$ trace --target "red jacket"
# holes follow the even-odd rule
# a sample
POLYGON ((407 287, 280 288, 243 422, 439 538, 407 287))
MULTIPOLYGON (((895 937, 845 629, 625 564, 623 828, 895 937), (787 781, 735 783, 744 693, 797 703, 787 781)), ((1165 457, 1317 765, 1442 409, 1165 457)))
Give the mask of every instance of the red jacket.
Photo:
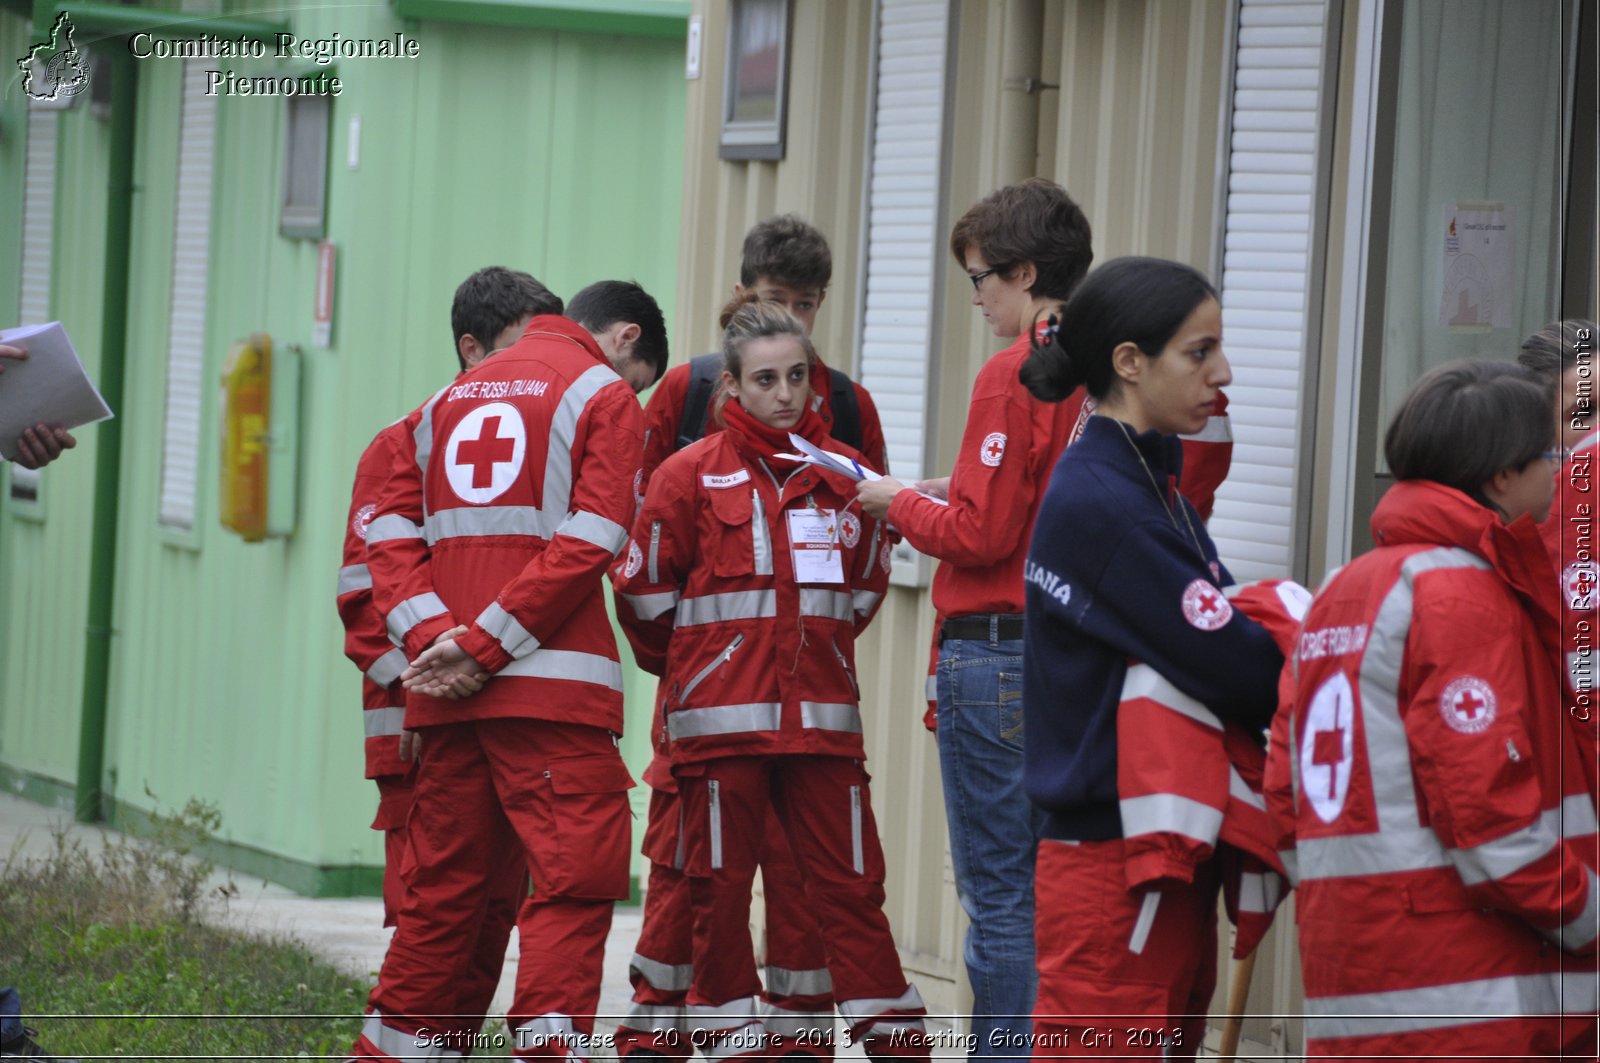
POLYGON ((600 588, 603 572, 625 541, 634 510, 642 444, 642 416, 638 402, 584 329, 563 317, 536 317, 518 342, 465 373, 402 422, 404 434, 366 539, 375 597, 390 632, 412 659, 443 632, 460 623, 470 627, 457 644, 494 675, 479 694, 457 701, 409 696, 407 727, 498 717, 526 717, 623 730, 621 668, 600 588))
MULTIPOLYGON (((664 719, 674 764, 732 755, 808 753, 864 758, 854 653, 855 638, 875 614, 887 586, 889 535, 881 523, 861 514, 852 483, 808 467, 773 473, 734 429, 705 438, 666 459, 652 477, 626 553, 613 570, 613 583, 621 599, 617 612, 641 666, 662 676, 664 719), (843 582, 797 584, 790 542, 790 516, 812 508, 833 513, 843 582)), ((830 440, 823 447, 855 456, 846 445, 830 440)))
POLYGON ((1429 1053, 1554 1054, 1577 1025, 1532 1016, 1565 1013, 1592 1021, 1597 1002, 1592 960, 1600 912, 1600 882, 1594 874, 1595 808, 1583 785, 1572 733, 1549 707, 1556 703, 1556 622, 1548 560, 1529 521, 1507 525, 1459 492, 1428 481, 1405 481, 1388 490, 1371 520, 1377 548, 1338 571, 1314 598, 1292 659, 1295 699, 1278 714, 1268 784, 1269 804, 1285 835, 1293 835, 1297 906, 1310 1053, 1400 1056, 1429 1053))
MULTIPOLYGON (((645 407, 644 479, 647 483, 664 460, 677 450, 677 442, 691 373, 689 363, 683 363, 669 370, 655 388, 645 407)), ((869 392, 858 383, 853 383, 857 401, 862 438, 860 452, 864 463, 876 470, 887 472, 887 451, 879 414, 869 392)), ((829 369, 818 357, 812 367, 813 407, 831 432, 833 422, 831 402, 832 386, 829 369)), ((709 435, 721 430, 712 411, 708 410, 704 434, 709 435)))
MULTIPOLYGON (((1027 334, 985 362, 974 384, 966 425, 951 477, 948 507, 909 490, 896 496, 887 516, 914 548, 942 561, 932 583, 933 602, 941 618, 984 613, 1019 614, 1023 612, 1023 566, 1035 519, 1051 473, 1063 449, 1079 435, 1095 404, 1081 388, 1058 404, 1034 399, 1017 377, 1030 351, 1027 334)), ((1232 444, 1225 397, 1219 398, 1217 415, 1199 435, 1184 438, 1184 470, 1180 489, 1205 519, 1211 514, 1215 492, 1231 465, 1232 444)))
POLYGON ((377 511, 378 495, 395 462, 395 454, 404 430, 398 421, 377 434, 358 460, 344 542, 343 561, 338 580, 337 606, 345 632, 345 654, 363 674, 362 691, 365 726, 366 778, 408 774, 413 765, 398 758, 399 736, 404 720, 405 690, 398 680, 408 663, 405 653, 389 639, 383 616, 373 604, 372 581, 366 557, 366 534, 377 511))
POLYGON ((1596 680, 1600 665, 1600 567, 1596 562, 1600 549, 1600 495, 1595 478, 1600 475, 1600 436, 1592 434, 1580 443, 1559 474, 1551 517, 1540 526, 1561 586, 1563 630, 1561 642, 1565 693, 1564 711, 1583 744, 1583 763, 1591 797, 1600 791, 1600 707, 1595 701, 1600 685, 1596 680))

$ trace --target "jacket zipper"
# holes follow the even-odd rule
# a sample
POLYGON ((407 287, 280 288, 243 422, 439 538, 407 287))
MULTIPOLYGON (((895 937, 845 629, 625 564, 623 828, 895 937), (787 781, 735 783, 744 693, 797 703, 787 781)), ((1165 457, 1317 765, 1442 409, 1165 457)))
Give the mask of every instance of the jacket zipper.
POLYGON ((648 578, 651 584, 659 583, 658 556, 661 533, 661 521, 652 521, 649 554, 648 578))
POLYGON ((772 575, 773 571, 772 545, 767 523, 764 506, 758 491, 752 488, 752 518, 751 529, 754 573, 758 575, 772 575))
POLYGON ((721 869, 723 865, 719 780, 708 780, 710 841, 710 859, 712 869, 721 869))
POLYGON ((860 699, 860 688, 844 654, 839 650, 835 639, 830 639, 830 644, 849 681, 855 696, 860 699))
POLYGON ((864 861, 861 789, 860 785, 852 785, 850 789, 851 813, 851 838, 853 867, 856 874, 864 874, 864 861))
POLYGON ((729 661, 736 650, 745 641, 745 636, 741 634, 735 637, 713 660, 690 680, 688 684, 681 689, 678 695, 678 702, 680 706, 684 703, 698 686, 714 672, 729 661))

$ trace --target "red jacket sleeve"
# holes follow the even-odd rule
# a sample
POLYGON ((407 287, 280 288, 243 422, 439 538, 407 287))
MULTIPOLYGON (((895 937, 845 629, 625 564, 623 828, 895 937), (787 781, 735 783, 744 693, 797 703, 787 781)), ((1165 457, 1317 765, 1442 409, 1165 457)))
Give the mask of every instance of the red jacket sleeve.
MULTIPOLYGON (((394 439, 389 470, 380 491, 375 517, 367 527, 367 559, 372 576, 374 602, 385 620, 390 638, 403 648, 408 659, 414 659, 444 632, 458 625, 433 588, 429 548, 423 534, 424 505, 422 469, 418 466, 414 431, 426 406, 408 415, 394 439)), ((428 403, 437 401, 443 390, 428 403)))
POLYGON ((679 475, 681 470, 692 474, 692 462, 665 465, 648 483, 644 502, 621 560, 613 568, 612 581, 617 600, 617 617, 641 668, 657 676, 664 674, 667 650, 674 630, 675 612, 695 549, 696 506, 693 494, 694 480, 679 475))
POLYGON ((646 485, 664 460, 677 450, 677 440, 691 372, 689 364, 685 363, 669 369, 655 388, 644 408, 643 477, 646 485))
POLYGON ((1526 714, 1548 708, 1533 705, 1519 640, 1504 638, 1504 597, 1485 582, 1451 574, 1458 581, 1452 589, 1418 597, 1407 668, 1410 683, 1403 718, 1422 801, 1431 827, 1442 842, 1472 902, 1513 914, 1568 951, 1587 953, 1595 951, 1594 898, 1600 890, 1595 874, 1541 816, 1545 802, 1537 762, 1553 751, 1534 747, 1526 714), (1475 729, 1453 727, 1447 721, 1453 706, 1469 700, 1477 719, 1489 718, 1475 729))
MULTIPOLYGON (((525 651, 530 653, 562 627, 583 600, 597 591, 606 569, 622 546, 636 507, 634 489, 642 454, 643 416, 635 395, 619 378, 599 389, 579 417, 572 450, 573 481, 569 513, 548 544, 497 595, 496 604, 534 638, 525 651)), ((497 637, 474 620, 457 644, 492 673, 514 660, 497 637)))
POLYGON ((1178 489, 1193 505, 1203 520, 1209 520, 1215 504, 1215 494, 1230 472, 1233 447, 1231 420, 1227 415, 1227 396, 1219 391, 1215 411, 1202 431, 1194 435, 1180 437, 1184 460, 1178 489))
POLYGON ((994 357, 980 370, 950 485, 949 505, 942 505, 911 490, 900 492, 891 503, 888 518, 917 550, 957 566, 974 567, 990 565, 1014 554, 1031 530, 1029 518, 1037 492, 1042 490, 1030 468, 1039 459, 1034 450, 1049 446, 1048 433, 1036 429, 1035 412, 1007 368, 1011 361, 994 357))
POLYGON ((369 524, 376 515, 379 495, 394 458, 392 432, 381 433, 368 447, 358 463, 345 530, 343 558, 338 581, 336 603, 345 632, 345 654, 367 677, 380 686, 388 686, 398 679, 407 662, 404 653, 389 640, 384 619, 373 601, 371 573, 367 562, 366 535, 369 524))

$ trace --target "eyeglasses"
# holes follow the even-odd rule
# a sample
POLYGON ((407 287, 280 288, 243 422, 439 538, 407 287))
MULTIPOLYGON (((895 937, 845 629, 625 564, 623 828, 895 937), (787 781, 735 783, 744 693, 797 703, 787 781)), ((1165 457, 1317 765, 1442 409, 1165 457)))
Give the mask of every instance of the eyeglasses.
POLYGON ((992 267, 977 273, 969 273, 968 276, 975 290, 981 286, 982 281, 991 275, 1001 271, 1005 267, 992 267))
POLYGON ((1564 462, 1568 455, 1568 451, 1564 449, 1554 449, 1543 451, 1540 456, 1543 460, 1555 462, 1564 462))

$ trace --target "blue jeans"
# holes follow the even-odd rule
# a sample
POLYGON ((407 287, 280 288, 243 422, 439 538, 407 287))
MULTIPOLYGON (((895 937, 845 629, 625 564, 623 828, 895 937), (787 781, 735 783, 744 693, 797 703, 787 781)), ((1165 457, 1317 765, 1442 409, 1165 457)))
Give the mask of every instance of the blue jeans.
POLYGON ((1027 1057, 1037 979, 1034 942, 1034 865, 1043 816, 1027 799, 1023 787, 1022 641, 949 640, 942 643, 937 670, 937 736, 955 878, 960 901, 970 921, 965 942, 965 961, 974 996, 972 1032, 977 1040, 969 1058, 1027 1057))
POLYGON ((2 987, 0 991, 0 1045, 6 1045, 22 1036, 23 1028, 21 1012, 20 995, 13 987, 2 987))

